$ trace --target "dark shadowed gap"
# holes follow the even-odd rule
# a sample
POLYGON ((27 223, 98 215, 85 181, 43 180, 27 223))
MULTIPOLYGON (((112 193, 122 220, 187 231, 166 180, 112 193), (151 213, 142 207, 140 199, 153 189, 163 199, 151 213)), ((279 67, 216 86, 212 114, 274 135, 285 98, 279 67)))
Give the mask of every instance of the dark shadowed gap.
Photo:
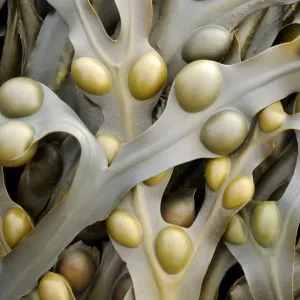
POLYGON ((205 159, 199 159, 189 162, 176 166, 174 169, 171 180, 171 186, 169 190, 170 192, 174 192, 183 188, 190 188, 201 189, 205 188, 205 179, 204 175, 205 159))
MULTIPOLYGON (((4 172, 5 183, 8 193, 10 197, 13 201, 17 202, 18 185, 20 180, 20 178, 26 166, 26 165, 23 166, 10 168, 6 167, 3 168, 4 172)), ((59 145, 66 137, 66 133, 59 132, 55 132, 48 135, 44 137, 44 138, 40 140, 40 143, 44 142, 51 143, 49 142, 54 142, 56 141, 59 145)))
POLYGON ((6 1, 0 10, 0 56, 1 58, 2 54, 4 43, 6 27, 7 19, 7 3, 6 1))
POLYGON ((34 1, 36 9, 40 17, 44 19, 47 15, 49 13, 54 11, 54 8, 49 4, 47 0, 36 0, 34 1))
POLYGON ((163 90, 161 95, 156 104, 154 107, 152 114, 152 120, 153 124, 160 118, 164 111, 166 107, 171 87, 170 85, 166 85, 163 90))
POLYGON ((105 220, 103 221, 99 221, 89 226, 88 226, 79 233, 72 242, 72 244, 77 242, 81 240, 83 243, 89 246, 94 246, 98 248, 100 250, 102 247, 102 243, 109 240, 107 233, 106 226, 106 222, 105 220))
POLYGON ((205 196, 204 161, 204 159, 198 159, 193 161, 176 166, 173 171, 161 203, 161 211, 162 217, 166 222, 187 228, 192 225, 203 204, 205 196))
POLYGON ((114 39, 117 39, 118 35, 118 29, 120 28, 121 24, 120 16, 119 12, 115 3, 115 1, 111 0, 90 0, 90 2, 94 8, 98 15, 108 35, 112 37, 112 35, 114 39))
POLYGON ((236 281, 244 275, 243 271, 240 265, 241 264, 236 264, 230 268, 226 273, 220 285, 219 290, 218 296, 218 300, 223 300, 227 299, 226 297, 230 289, 236 281))
POLYGON ((281 100, 281 103, 283 107, 285 112, 288 114, 293 114, 293 110, 296 97, 297 97, 297 93, 294 93, 287 96, 287 97, 281 100))
POLYGON ((204 201, 205 197, 205 188, 198 188, 195 194, 195 205, 196 215, 198 215, 199 211, 200 211, 204 201))
POLYGON ((5 167, 3 168, 4 172, 5 183, 7 191, 11 199, 15 202, 17 202, 18 183, 19 183, 20 178, 24 170, 25 166, 20 166, 22 167, 7 168, 5 167))

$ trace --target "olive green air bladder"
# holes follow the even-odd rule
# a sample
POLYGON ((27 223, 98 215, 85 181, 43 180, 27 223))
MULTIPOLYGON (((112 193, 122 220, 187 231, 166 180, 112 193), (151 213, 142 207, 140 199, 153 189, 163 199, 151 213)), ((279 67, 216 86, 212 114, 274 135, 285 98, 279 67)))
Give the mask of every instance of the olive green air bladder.
MULTIPOLYGON (((66 198, 39 222, 34 230, 29 215, 15 208, 2 217, 4 238, 12 251, 0 264, 0 299, 18 299, 36 289, 41 300, 61 299, 65 300, 74 299, 71 278, 69 282, 64 277, 49 270, 56 262, 59 255, 83 228, 98 221, 107 219, 108 233, 117 251, 126 263, 133 282, 136 299, 197 299, 200 293, 202 281, 218 243, 225 229, 224 239, 236 247, 243 247, 253 237, 260 248, 268 249, 278 242, 285 206, 278 208, 275 202, 263 202, 250 207, 251 213, 249 218, 236 213, 252 200, 255 190, 252 174, 255 167, 266 158, 268 149, 260 145, 272 139, 279 131, 299 128, 299 116, 286 117, 277 101, 300 90, 300 39, 275 47, 251 59, 236 65, 228 66, 213 61, 199 60, 190 63, 179 72, 172 86, 165 112, 153 126, 138 136, 132 124, 122 133, 116 131, 118 125, 106 123, 94 137, 71 108, 63 102, 46 86, 30 79, 20 77, 10 80, 0 87, 0 164, 9 167, 23 165, 33 157, 37 150, 39 140, 51 132, 65 132, 75 137, 81 145, 81 155, 76 174, 66 198), (205 174, 210 193, 215 201, 206 207, 211 213, 205 211, 199 214, 190 226, 177 226, 167 223, 160 214, 160 201, 173 167, 198 158, 211 158, 206 167, 205 174), (253 117, 264 108, 249 145, 244 143, 253 117), (9 225, 22 214, 24 225, 23 232, 15 233, 9 225), (249 169, 243 169, 243 159, 250 154, 249 169), (147 195, 145 203, 132 204, 131 200, 140 199, 147 195), (153 214, 155 222, 147 223, 148 216, 153 214), (255 159, 253 155, 258 148, 260 156, 255 159), (136 267, 138 258, 145 263, 136 267), (16 93, 22 88, 23 96, 16 93), (196 287, 187 290, 187 285, 196 287), (28 98, 31 105, 25 104, 28 98), (262 232, 267 226, 268 232, 262 232), (236 151, 236 156, 230 156, 236 151)), ((166 67, 161 57, 147 44, 145 53, 130 55, 130 67, 117 74, 104 62, 95 58, 100 53, 89 48, 85 53, 79 46, 78 32, 70 30, 70 39, 76 51, 71 71, 74 83, 96 103, 110 111, 108 100, 118 93, 113 83, 120 74, 126 79, 125 100, 120 104, 126 106, 129 100, 134 108, 148 110, 146 100, 159 93, 166 81, 166 67), (142 71, 150 65, 156 70, 148 79, 142 71), (100 75, 104 81, 98 85, 86 79, 86 75, 93 80, 100 75)), ((79 0, 63 2, 51 0, 52 4, 73 29, 69 9, 77 9, 82 15, 87 16, 88 5, 79 0)), ((89 21, 83 18, 84 25, 96 20, 92 10, 89 21)), ((192 52, 194 46, 191 41, 183 51, 192 52)), ((122 117, 130 117, 132 113, 124 109, 122 117)), ((188 61, 193 60, 193 53, 185 56, 188 61)), ((226 35, 225 41, 232 39, 226 35)), ((116 2, 122 8, 121 1, 116 2)))

